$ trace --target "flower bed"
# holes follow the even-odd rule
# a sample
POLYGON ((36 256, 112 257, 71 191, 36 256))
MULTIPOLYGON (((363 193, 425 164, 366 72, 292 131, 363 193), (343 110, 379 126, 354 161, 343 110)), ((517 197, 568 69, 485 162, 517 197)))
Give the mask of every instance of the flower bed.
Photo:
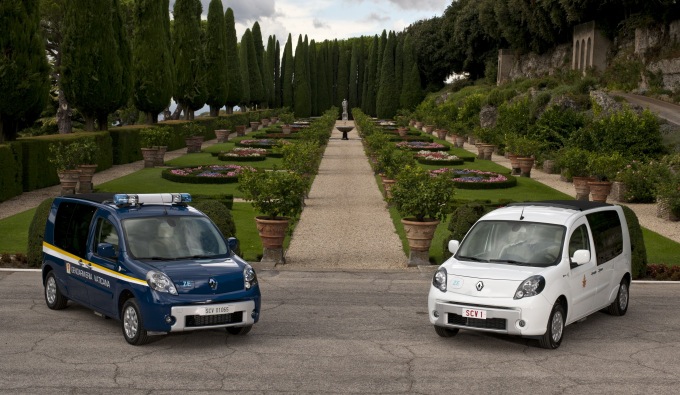
POLYGON ((251 168, 247 166, 236 165, 232 164, 226 164, 224 165, 207 165, 167 169, 162 172, 162 177, 167 180, 175 182, 201 184, 221 184, 237 182, 240 173, 251 168))
POLYGON ((268 148, 271 148, 276 146, 280 146, 287 143, 286 141, 278 139, 246 139, 240 141, 236 143, 237 146, 242 147, 268 148))
POLYGON ((398 148, 421 151, 421 150, 432 151, 448 151, 449 147, 441 144, 432 142, 414 141, 403 141, 396 144, 398 148))
POLYGON ((218 155, 218 159, 224 161, 261 161, 266 159, 269 150, 262 148, 238 147, 226 152, 222 152, 218 155))
POLYGON ((457 188, 464 189, 501 189, 510 188, 516 186, 517 182, 515 177, 492 172, 470 169, 460 169, 443 168, 431 171, 432 174, 450 174, 455 182, 457 188))
POLYGON ((390 141, 407 142, 433 142, 433 138, 430 136, 424 135, 417 132, 414 135, 408 134, 405 136, 400 136, 397 134, 393 134, 390 132, 385 132, 390 134, 390 141))
POLYGON ((415 156, 419 163, 423 164, 436 165, 459 165, 464 163, 464 160, 454 155, 452 155, 446 152, 421 150, 416 153, 415 156))

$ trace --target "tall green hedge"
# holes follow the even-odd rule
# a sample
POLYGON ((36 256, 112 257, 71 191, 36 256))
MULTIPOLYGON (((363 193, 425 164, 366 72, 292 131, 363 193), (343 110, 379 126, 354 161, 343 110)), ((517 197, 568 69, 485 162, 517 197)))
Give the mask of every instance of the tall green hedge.
POLYGON ((0 145, 0 202, 7 200, 22 193, 23 189, 22 182, 22 152, 18 143, 12 143, 7 145, 0 145))

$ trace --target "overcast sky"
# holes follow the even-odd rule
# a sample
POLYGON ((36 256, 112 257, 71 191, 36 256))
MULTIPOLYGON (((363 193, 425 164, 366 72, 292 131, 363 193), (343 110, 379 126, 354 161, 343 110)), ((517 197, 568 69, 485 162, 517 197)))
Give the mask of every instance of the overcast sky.
MULTIPOLYGON (((442 15, 450 0, 221 0, 225 10, 230 6, 235 14, 237 36, 239 41, 246 28, 251 28, 255 21, 259 21, 265 46, 269 35, 275 35, 280 43, 282 52, 289 32, 292 35, 294 47, 299 34, 307 35, 310 41, 313 39, 320 42, 326 39, 344 39, 352 37, 380 35, 383 30, 399 32, 416 21, 442 15)), ((204 17, 207 13, 210 0, 202 0, 204 17)), ((171 0, 171 12, 175 0, 171 0)))

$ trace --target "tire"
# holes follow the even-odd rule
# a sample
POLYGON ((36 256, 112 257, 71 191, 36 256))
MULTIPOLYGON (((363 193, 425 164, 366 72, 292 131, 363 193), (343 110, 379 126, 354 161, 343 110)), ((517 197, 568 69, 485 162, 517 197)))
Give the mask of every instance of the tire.
POLYGON ((123 336, 128 343, 132 345, 142 345, 147 343, 150 339, 143 325, 143 319, 138 304, 134 298, 131 298, 126 301, 123 307, 121 316, 123 336))
POLYGON ((226 330, 229 334, 234 335, 245 335, 251 331, 252 327, 252 325, 248 325, 250 326, 238 327, 227 327, 226 330))
POLYGON ((459 329, 457 328, 448 328, 434 325, 435 332, 441 337, 445 337, 446 338, 455 336, 459 331, 459 329))
POLYGON ((46 278, 45 283, 44 294, 46 303, 48 308, 54 310, 59 310, 63 309, 67 306, 68 298, 63 295, 60 290, 55 276, 53 272, 49 272, 46 278))
POLYGON ((559 303, 555 303, 550 313, 545 334, 539 339, 539 343, 542 348, 549 349, 557 349, 560 345, 563 337, 565 325, 565 316, 563 307, 559 303))
POLYGON ((607 307, 606 311, 610 314, 614 316, 622 316, 626 314, 628 306, 629 300, 629 284, 624 278, 620 284, 615 300, 607 307))

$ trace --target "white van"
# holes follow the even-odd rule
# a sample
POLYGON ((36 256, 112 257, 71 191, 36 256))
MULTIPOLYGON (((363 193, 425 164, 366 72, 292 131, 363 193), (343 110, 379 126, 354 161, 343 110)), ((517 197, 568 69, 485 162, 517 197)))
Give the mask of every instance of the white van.
POLYGON ((434 275, 428 298, 429 318, 437 334, 443 337, 454 336, 461 329, 465 329, 523 336, 538 339, 542 348, 556 349, 561 343, 565 326, 604 308, 613 315, 622 316, 627 311, 631 278, 631 250, 629 233, 622 207, 614 205, 584 201, 543 201, 512 204, 486 214, 471 228, 462 242, 451 240, 448 247, 453 256, 442 264, 434 275))

